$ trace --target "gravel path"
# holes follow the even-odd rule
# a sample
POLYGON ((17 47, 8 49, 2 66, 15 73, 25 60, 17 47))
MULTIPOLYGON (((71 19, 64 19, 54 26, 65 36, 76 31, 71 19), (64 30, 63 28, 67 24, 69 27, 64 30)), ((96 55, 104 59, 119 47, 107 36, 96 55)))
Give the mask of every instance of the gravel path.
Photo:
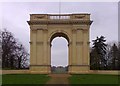
POLYGON ((67 74, 50 74, 49 76, 52 78, 45 84, 48 85, 52 84, 57 86, 58 85, 63 85, 61 86, 65 85, 63 86, 69 86, 69 84, 68 77, 71 75, 67 74))

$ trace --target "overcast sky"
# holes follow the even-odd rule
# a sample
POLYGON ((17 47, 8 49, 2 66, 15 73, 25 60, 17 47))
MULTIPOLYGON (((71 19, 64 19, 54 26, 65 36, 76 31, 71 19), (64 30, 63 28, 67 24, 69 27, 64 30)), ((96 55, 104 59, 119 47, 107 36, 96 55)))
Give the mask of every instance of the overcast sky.
MULTIPOLYGON (((93 22, 90 28, 90 42, 92 42, 91 40, 95 39, 97 36, 101 36, 102 35, 106 37, 107 42, 118 41, 118 3, 116 2, 61 2, 61 13, 90 13, 91 15, 91 20, 93 20, 93 22)), ((2 6, 2 29, 5 28, 12 32, 17 39, 25 46, 28 51, 29 51, 30 32, 29 26, 26 21, 27 21, 30 19, 30 15, 28 14, 37 14, 46 13, 50 14, 55 13, 59 13, 59 3, 57 2, 18 2, 7 2, 6 3, 2 3, 1 8, 2 6)), ((68 63, 67 45, 67 41, 63 38, 55 38, 52 42, 53 47, 52 48, 52 65, 67 65, 68 63), (63 49, 61 49, 65 47, 67 48, 63 49), (55 46, 58 45, 60 46, 55 46), (63 59, 60 58, 62 57, 63 59)))

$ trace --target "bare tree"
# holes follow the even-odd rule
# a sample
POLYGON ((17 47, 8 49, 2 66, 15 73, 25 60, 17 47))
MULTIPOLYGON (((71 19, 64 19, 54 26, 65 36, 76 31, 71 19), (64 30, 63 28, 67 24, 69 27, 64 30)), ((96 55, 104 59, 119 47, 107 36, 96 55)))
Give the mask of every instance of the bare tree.
POLYGON ((22 44, 21 44, 17 41, 16 40, 12 34, 12 33, 8 31, 5 29, 6 30, 2 31, 2 51, 3 49, 2 58, 2 67, 5 68, 21 68, 25 65, 27 64, 23 61, 27 61, 27 58, 28 54, 22 44))
POLYGON ((112 45, 108 43, 106 49, 106 55, 107 65, 107 69, 110 69, 108 70, 112 69, 112 55, 111 51, 112 45))
POLYGON ((16 45, 18 46, 16 50, 17 51, 16 54, 17 59, 16 60, 16 64, 18 64, 17 68, 21 69, 22 68, 26 68, 28 64, 29 63, 25 63, 28 61, 28 58, 25 58, 29 56, 29 55, 26 51, 22 44, 18 44, 20 45, 16 45))

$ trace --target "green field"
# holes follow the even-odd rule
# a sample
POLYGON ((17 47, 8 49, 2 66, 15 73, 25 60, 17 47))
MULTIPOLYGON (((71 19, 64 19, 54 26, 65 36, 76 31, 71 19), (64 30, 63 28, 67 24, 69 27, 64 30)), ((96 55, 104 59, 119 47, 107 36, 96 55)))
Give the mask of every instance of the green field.
POLYGON ((2 82, 3 86, 5 84, 41 84, 42 85, 46 83, 50 78, 50 77, 46 75, 34 74, 5 74, 7 75, 2 75, 2 82))
MULTIPOLYGON (((74 74, 76 75, 71 75, 69 78, 69 83, 73 85, 74 86, 75 84, 79 84, 79 86, 87 86, 85 85, 90 86, 97 86, 97 84, 100 86, 118 86, 118 83, 120 83, 120 76, 116 75, 112 75, 98 74, 74 74), (90 85, 87 85, 88 84, 90 85), (103 85, 100 85, 101 84, 103 85)), ((26 84, 33 85, 33 84, 35 85, 36 84, 40 86, 40 85, 44 85, 49 79, 50 81, 50 77, 48 75, 32 74, 5 74, 7 75, 2 75, 2 84, 4 85, 8 84, 6 85, 10 84, 8 85, 12 84, 10 85, 12 86, 14 83, 14 86, 16 86, 15 84, 20 84, 18 85, 22 84, 24 85, 26 84)))
POLYGON ((70 84, 74 84, 72 85, 77 84, 84 84, 82 85, 87 84, 93 84, 93 85, 97 84, 95 85, 100 84, 107 84, 105 85, 110 84, 112 84, 110 85, 115 84, 112 86, 115 86, 116 83, 116 86, 119 84, 120 80, 119 81, 120 76, 116 75, 109 75, 95 74, 83 74, 79 75, 75 74, 77 75, 71 75, 73 76, 69 77, 69 80, 70 84))

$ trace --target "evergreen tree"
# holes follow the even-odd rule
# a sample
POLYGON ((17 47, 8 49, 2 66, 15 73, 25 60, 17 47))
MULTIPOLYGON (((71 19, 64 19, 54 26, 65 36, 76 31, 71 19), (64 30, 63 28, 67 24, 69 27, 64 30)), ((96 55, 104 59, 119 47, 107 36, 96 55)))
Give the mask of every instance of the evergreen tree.
POLYGON ((118 57, 118 48, 115 43, 114 43, 111 49, 112 59, 112 68, 113 70, 117 69, 118 57))
POLYGON ((120 70, 120 41, 118 44, 118 58, 117 69, 120 70))
MULTIPOLYGON (((90 57, 91 55, 91 59, 94 59, 94 63, 95 67, 93 68, 98 69, 102 69, 106 67, 107 62, 105 57, 106 53, 106 47, 107 45, 103 42, 106 42, 105 37, 104 36, 98 37, 94 40, 93 41, 93 45, 91 53, 90 57)), ((92 64, 92 63, 91 62, 91 64, 92 64)))

